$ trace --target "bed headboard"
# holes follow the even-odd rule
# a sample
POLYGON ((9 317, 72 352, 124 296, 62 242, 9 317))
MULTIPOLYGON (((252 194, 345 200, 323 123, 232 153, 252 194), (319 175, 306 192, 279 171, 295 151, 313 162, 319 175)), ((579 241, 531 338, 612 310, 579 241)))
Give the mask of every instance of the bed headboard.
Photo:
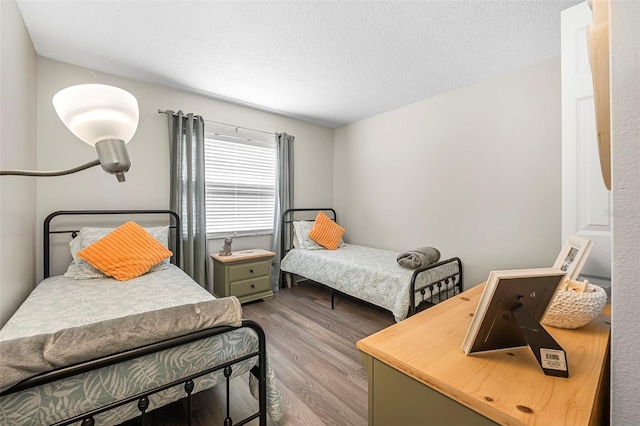
POLYGON ((51 238, 53 234, 69 234, 74 238, 82 226, 101 226, 116 227, 129 220, 134 220, 138 222, 146 222, 148 217, 149 222, 162 220, 164 224, 168 223, 170 230, 170 239, 173 235, 171 250, 174 252, 170 262, 180 265, 181 228, 179 215, 171 210, 70 210, 66 211, 57 211, 48 215, 44 220, 43 239, 43 268, 44 278, 50 277, 51 259, 51 238), (54 226, 52 222, 57 219, 59 223, 54 226), (75 217, 73 221, 68 220, 70 216, 75 217), (115 221, 114 217, 119 217, 115 221), (88 217, 92 218, 89 222, 88 217), (108 223, 101 223, 103 221, 108 223))
POLYGON ((282 229, 281 242, 281 257, 282 259, 292 247, 293 243, 293 222, 299 220, 308 220, 313 221, 318 212, 323 211, 331 219, 335 222, 337 222, 337 216, 335 210, 332 208, 294 208, 283 211, 281 222, 282 229))

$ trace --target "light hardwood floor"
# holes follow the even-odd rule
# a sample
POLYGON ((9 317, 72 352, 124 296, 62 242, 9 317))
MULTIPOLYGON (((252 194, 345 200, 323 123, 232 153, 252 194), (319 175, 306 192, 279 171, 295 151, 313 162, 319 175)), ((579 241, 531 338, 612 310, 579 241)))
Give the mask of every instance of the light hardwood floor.
MULTIPOLYGON (((336 296, 336 309, 330 309, 330 292, 313 283, 303 282, 297 286, 279 291, 273 300, 266 302, 260 301, 243 305, 243 317, 257 321, 264 329, 267 337, 267 352, 278 380, 285 411, 284 419, 277 422, 269 421, 269 425, 305 426, 310 425, 360 426, 367 424, 367 373, 355 344, 359 340, 394 323, 391 313, 344 296, 336 296)), ((226 391, 222 385, 194 396, 193 409, 194 426, 222 425, 224 420, 226 391)), ((241 419, 257 410, 257 402, 248 392, 246 378, 234 378, 232 382, 231 391, 232 399, 231 416, 235 419, 241 419)), ((183 425, 186 405, 182 400, 151 412, 150 424, 161 426, 183 425)))

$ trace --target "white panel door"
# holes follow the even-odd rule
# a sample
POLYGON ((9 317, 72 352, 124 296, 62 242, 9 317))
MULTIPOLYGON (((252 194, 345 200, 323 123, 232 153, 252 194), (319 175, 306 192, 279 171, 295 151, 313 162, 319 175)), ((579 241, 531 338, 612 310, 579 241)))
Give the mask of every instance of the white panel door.
POLYGON ((593 281, 608 285, 611 275, 611 197, 603 182, 598 155, 592 80, 587 51, 586 34, 592 15, 589 6, 584 2, 562 12, 561 17, 562 144, 562 241, 565 241, 568 235, 575 234, 594 241, 594 245, 581 274, 593 281))

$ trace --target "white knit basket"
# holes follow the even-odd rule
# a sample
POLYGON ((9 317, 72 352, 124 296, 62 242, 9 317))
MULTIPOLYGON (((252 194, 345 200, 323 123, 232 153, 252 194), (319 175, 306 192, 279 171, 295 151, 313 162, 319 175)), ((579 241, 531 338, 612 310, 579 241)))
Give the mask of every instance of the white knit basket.
POLYGON ((546 315, 542 320, 542 324, 560 328, 571 329, 579 328, 587 324, 601 313, 607 301, 607 295, 604 289, 592 284, 588 285, 596 291, 589 293, 578 293, 570 291, 559 290, 546 315))

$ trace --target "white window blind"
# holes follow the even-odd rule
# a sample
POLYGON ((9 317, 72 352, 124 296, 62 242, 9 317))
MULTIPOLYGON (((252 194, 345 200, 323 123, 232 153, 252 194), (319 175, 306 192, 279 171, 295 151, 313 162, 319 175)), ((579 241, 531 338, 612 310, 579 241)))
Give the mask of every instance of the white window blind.
POLYGON ((266 136, 267 141, 246 140, 242 138, 211 132, 208 126, 205 138, 206 221, 208 234, 213 237, 238 236, 273 233, 276 161, 275 137, 266 136))

